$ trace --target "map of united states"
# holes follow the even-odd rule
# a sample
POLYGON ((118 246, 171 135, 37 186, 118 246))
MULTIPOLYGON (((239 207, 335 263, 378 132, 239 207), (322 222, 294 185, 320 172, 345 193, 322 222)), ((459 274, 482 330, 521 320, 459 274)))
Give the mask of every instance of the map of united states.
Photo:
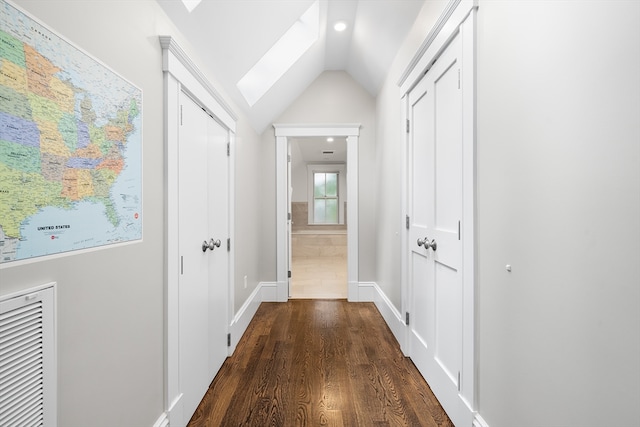
POLYGON ((141 186, 139 170, 141 98, 140 91, 34 21, 21 25, 28 17, 2 1, 0 37, 0 263, 141 238, 141 186), (125 183, 118 181, 126 170, 131 170, 125 183), (82 73, 99 74, 89 78, 82 73), (135 145, 133 153, 128 145, 135 145), (14 20, 19 14, 23 20, 14 20))

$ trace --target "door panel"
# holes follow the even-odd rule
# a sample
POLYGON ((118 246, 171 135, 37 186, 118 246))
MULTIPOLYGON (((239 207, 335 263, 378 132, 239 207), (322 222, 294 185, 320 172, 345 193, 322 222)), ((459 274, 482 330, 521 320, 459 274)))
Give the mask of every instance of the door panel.
POLYGON ((459 80, 460 66, 460 39, 456 37, 409 95, 409 116, 411 123, 409 142, 410 155, 408 209, 411 220, 409 236, 409 285, 411 312, 409 351, 412 359, 427 381, 454 423, 461 418, 464 405, 459 394, 460 373, 462 369, 462 246, 459 233, 459 226, 462 216, 462 99, 459 80))
POLYGON ((191 417, 197 407, 226 356, 227 315, 229 260, 226 243, 229 232, 228 204, 229 194, 228 158, 226 152, 228 132, 186 95, 181 93, 182 117, 179 138, 179 240, 181 260, 181 273, 179 283, 179 374, 180 390, 183 394, 183 411, 187 420, 191 417), (203 250, 203 243, 212 241, 221 245, 203 250))
POLYGON ((210 259, 209 286, 209 376, 212 381, 227 356, 226 336, 227 332, 227 309, 229 278, 229 253, 227 249, 227 239, 230 235, 229 228, 229 158, 227 154, 228 132, 223 126, 207 115, 208 153, 208 191, 209 207, 208 211, 209 221, 209 239, 219 240, 221 245, 212 251, 207 251, 210 259))
POLYGON ((455 308, 460 305, 461 297, 459 282, 459 275, 457 271, 435 261, 434 265, 435 273, 435 319, 436 341, 434 356, 448 376, 450 381, 457 383, 457 377, 461 364, 461 334, 451 332, 461 330, 462 326, 462 319, 460 311, 455 308))
MULTIPOLYGON (((427 234, 428 224, 433 221, 433 210, 424 197, 409 197, 411 222, 409 236, 409 255, 410 281, 413 285, 411 292, 411 299, 413 303, 411 311, 413 318, 410 322, 411 338, 411 357, 418 368, 428 366, 429 351, 435 341, 432 327, 434 311, 425 309, 434 305, 434 293, 431 284, 427 279, 432 269, 432 264, 429 259, 430 254, 417 244, 418 239, 424 239, 427 234)), ((415 125, 417 119, 433 115, 433 104, 431 100, 431 92, 427 93, 425 84, 421 83, 412 93, 410 115, 410 121, 414 124, 411 134, 415 141, 424 141, 425 143, 410 145, 410 173, 409 186, 411 194, 420 194, 421 189, 427 188, 433 181, 433 175, 432 171, 425 162, 429 155, 429 144, 425 142, 433 140, 433 134, 427 126, 415 125)))
POLYGON ((188 420, 196 408, 209 385, 208 374, 208 301, 209 265, 210 259, 207 253, 202 251, 202 243, 208 236, 208 231, 207 164, 207 143, 205 118, 197 106, 187 97, 183 95, 181 101, 183 108, 183 124, 180 128, 179 157, 179 190, 180 248, 182 273, 180 277, 179 292, 180 389, 183 394, 185 415, 188 420))

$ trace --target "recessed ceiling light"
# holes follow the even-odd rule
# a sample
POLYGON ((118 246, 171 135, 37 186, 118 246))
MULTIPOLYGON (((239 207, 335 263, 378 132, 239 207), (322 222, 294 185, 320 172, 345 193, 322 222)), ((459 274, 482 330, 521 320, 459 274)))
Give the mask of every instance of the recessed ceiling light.
POLYGON ((325 140, 328 142, 333 142, 334 140, 334 138, 333 137, 329 137, 325 140))
POLYGON ((201 0, 182 0, 183 3, 189 12, 191 12, 200 4, 201 0))
POLYGON ((334 24, 334 30, 340 32, 344 31, 347 27, 347 24, 343 21, 339 21, 334 24))

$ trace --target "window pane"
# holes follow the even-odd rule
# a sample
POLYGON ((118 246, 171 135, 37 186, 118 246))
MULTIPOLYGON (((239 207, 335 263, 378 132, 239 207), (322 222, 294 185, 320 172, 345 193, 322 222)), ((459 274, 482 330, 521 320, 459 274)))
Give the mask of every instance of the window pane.
POLYGON ((338 199, 326 199, 325 218, 325 223, 338 223, 338 199))
POLYGON ((325 223, 325 200, 323 199, 315 199, 314 202, 314 222, 317 223, 325 223))
POLYGON ((329 197, 337 197, 337 192, 338 174, 336 173, 327 173, 326 176, 326 196, 329 197))
POLYGON ((314 173, 314 197, 324 197, 325 195, 325 174, 323 173, 314 173))

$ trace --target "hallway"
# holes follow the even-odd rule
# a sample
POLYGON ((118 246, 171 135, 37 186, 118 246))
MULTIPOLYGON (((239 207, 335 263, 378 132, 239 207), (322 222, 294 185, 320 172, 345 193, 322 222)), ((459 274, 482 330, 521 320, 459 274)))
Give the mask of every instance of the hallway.
POLYGON ((403 356, 397 342, 373 303, 348 303, 343 300, 294 300, 286 303, 263 303, 248 327, 233 356, 226 360, 189 423, 190 427, 239 425, 246 426, 314 426, 319 425, 342 426, 453 426, 411 361, 403 356))

